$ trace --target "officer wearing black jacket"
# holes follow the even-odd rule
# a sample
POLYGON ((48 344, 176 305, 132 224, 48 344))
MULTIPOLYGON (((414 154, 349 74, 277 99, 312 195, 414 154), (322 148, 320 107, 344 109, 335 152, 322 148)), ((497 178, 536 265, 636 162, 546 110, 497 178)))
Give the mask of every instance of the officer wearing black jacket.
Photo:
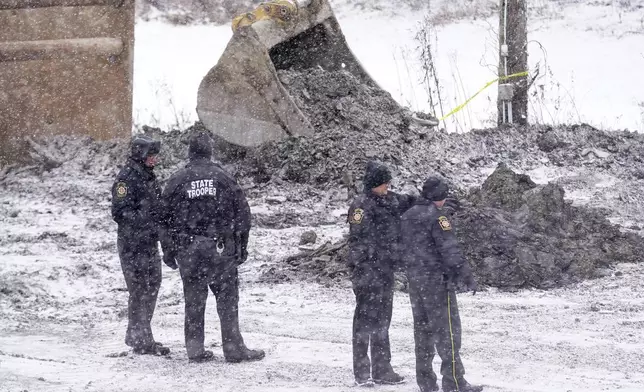
POLYGON ((182 169, 172 175, 163 193, 164 204, 167 208, 169 233, 172 240, 171 245, 165 244, 164 251, 166 264, 174 264, 177 259, 183 283, 185 302, 185 339, 188 356, 191 362, 201 362, 213 360, 213 352, 204 350, 204 317, 209 288, 215 294, 221 326, 223 354, 227 362, 237 362, 262 359, 265 353, 260 350, 251 350, 246 347, 239 329, 238 310, 239 295, 238 278, 238 266, 246 260, 250 226, 250 208, 243 192, 235 180, 217 164, 211 161, 212 151, 212 141, 208 133, 198 132, 189 141, 189 163, 182 169))
POLYGON ((151 328, 151 323, 161 282, 161 259, 158 251, 159 231, 162 220, 162 212, 160 201, 161 191, 153 170, 161 143, 146 136, 135 136, 131 144, 131 153, 126 164, 119 173, 112 187, 112 218, 118 225, 117 243, 121 264, 129 294, 128 309, 128 325, 125 341, 127 345, 133 348, 135 353, 165 355, 171 351, 154 340, 151 328))
POLYGON ((371 161, 367 165, 363 181, 364 193, 355 199, 349 209, 348 216, 350 228, 348 261, 352 270, 352 284, 356 299, 356 305, 353 323, 353 367, 356 384, 360 386, 369 386, 375 384, 397 384, 404 381, 404 377, 395 373, 391 365, 391 355, 388 329, 391 323, 393 304, 394 272, 399 257, 398 246, 400 231, 400 218, 403 212, 410 208, 414 200, 413 196, 401 195, 388 191, 391 175, 387 167, 381 164, 371 161), (367 356, 371 344, 371 360, 367 356))
POLYGON ((476 285, 468 263, 463 256, 449 220, 441 210, 447 198, 449 189, 445 181, 437 177, 430 177, 425 181, 420 197, 413 207, 402 215, 402 247, 404 251, 403 259, 407 267, 409 286, 409 293, 413 311, 417 381, 421 392, 438 391, 437 377, 432 368, 435 346, 442 361, 441 370, 443 392, 481 392, 482 387, 469 384, 464 377, 465 372, 459 353, 461 345, 461 326, 456 297, 456 291, 476 291, 476 285))

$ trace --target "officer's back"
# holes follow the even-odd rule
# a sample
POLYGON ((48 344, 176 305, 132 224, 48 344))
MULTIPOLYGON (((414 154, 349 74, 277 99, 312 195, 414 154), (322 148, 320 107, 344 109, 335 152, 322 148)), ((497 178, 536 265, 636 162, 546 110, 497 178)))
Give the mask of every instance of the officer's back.
POLYGON ((190 161, 185 168, 177 172, 170 178, 164 192, 168 210, 168 222, 173 234, 198 235, 211 237, 217 235, 231 235, 238 232, 247 232, 250 228, 250 209, 241 188, 237 185, 236 181, 216 163, 212 162, 210 158, 211 152, 209 137, 203 133, 203 137, 199 136, 191 139, 190 154, 190 161))
POLYGON ((265 353, 261 350, 251 350, 245 344, 239 328, 238 309, 239 295, 238 266, 246 260, 250 225, 250 209, 242 190, 234 179, 217 164, 211 161, 212 148, 210 135, 202 132, 191 136, 189 149, 190 161, 185 168, 174 174, 169 180, 162 198, 168 207, 168 220, 174 251, 183 282, 185 305, 185 337, 188 356, 191 362, 204 362, 214 359, 213 351, 205 350, 204 339, 205 313, 209 287, 215 296, 221 325, 222 347, 226 361, 235 362, 263 359, 265 353))

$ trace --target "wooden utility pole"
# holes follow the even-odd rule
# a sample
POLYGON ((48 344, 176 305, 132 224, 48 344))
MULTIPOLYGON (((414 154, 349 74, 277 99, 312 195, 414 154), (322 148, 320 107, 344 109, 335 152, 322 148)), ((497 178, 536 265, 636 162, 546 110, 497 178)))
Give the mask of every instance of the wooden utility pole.
MULTIPOLYGON (((526 71, 528 66, 527 61, 528 56, 527 47, 527 0, 500 0, 499 47, 499 76, 503 77, 526 71)), ((498 124, 507 123, 514 123, 524 125, 528 123, 528 75, 515 77, 505 80, 499 80, 498 115, 498 124)))

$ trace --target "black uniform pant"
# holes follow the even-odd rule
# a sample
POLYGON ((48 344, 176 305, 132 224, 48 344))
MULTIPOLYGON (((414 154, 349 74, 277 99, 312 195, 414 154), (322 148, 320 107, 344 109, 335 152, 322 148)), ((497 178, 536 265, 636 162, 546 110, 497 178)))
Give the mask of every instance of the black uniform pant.
POLYGON ((128 346, 135 348, 147 348, 155 343, 151 328, 151 322, 155 308, 158 294, 161 283, 161 262, 156 241, 149 244, 133 244, 124 239, 118 238, 117 243, 121 265, 129 294, 128 307, 128 324, 125 341, 128 346))
POLYGON ((353 322, 353 367, 355 379, 367 379, 371 376, 377 378, 393 371, 391 364, 391 354, 389 336, 389 329, 392 317, 394 280, 393 273, 368 281, 359 278, 354 280, 353 289, 356 299, 356 305, 353 322), (368 356, 369 347, 371 352, 371 360, 368 356))
POLYGON ((409 292, 413 316, 415 345, 417 382, 422 391, 437 383, 437 377, 432 368, 432 361, 435 355, 434 346, 441 359, 441 370, 443 390, 457 389, 459 384, 464 384, 464 369, 459 353, 461 346, 461 325, 455 291, 448 290, 441 273, 431 276, 409 276, 409 292))
MULTIPOLYGON (((239 327, 238 309, 239 295, 238 272, 236 261, 218 262, 215 242, 207 239, 198 239, 179 252, 178 262, 183 284, 185 303, 185 321, 184 328, 186 347, 189 358, 199 357, 204 351, 204 334, 205 312, 209 288, 215 296, 221 328, 223 353, 225 357, 233 356, 245 347, 239 327)), ((227 244, 226 249, 234 249, 234 245, 227 244)), ((221 256, 226 256, 233 253, 226 251, 221 256)))

